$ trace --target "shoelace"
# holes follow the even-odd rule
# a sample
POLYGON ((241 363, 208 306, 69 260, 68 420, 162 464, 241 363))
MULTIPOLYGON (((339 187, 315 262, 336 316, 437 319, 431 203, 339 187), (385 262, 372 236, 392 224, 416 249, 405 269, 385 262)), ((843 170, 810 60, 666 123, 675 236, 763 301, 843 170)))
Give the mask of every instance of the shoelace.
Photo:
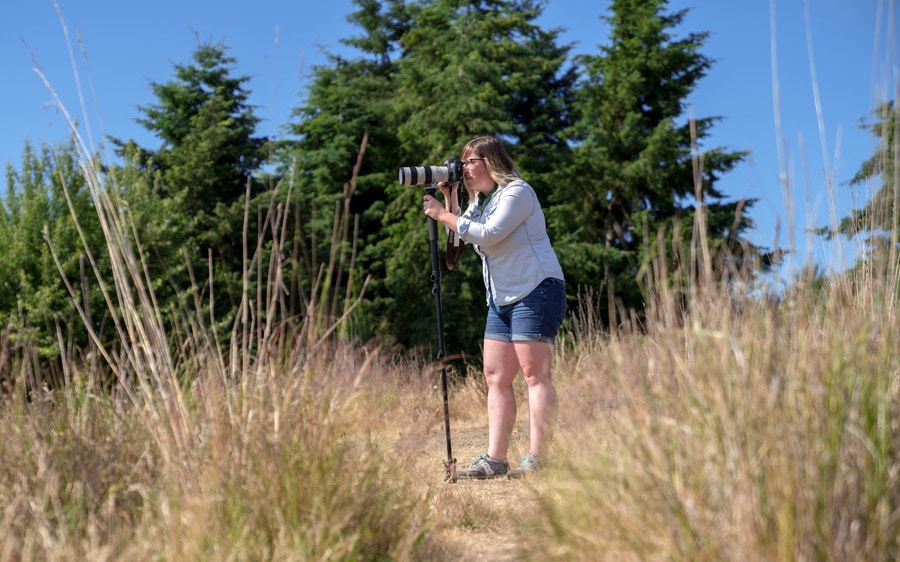
POLYGON ((539 456, 533 454, 529 454, 521 460, 518 466, 521 468, 531 468, 536 465, 538 466, 541 464, 541 460, 539 456))
POLYGON ((470 468, 472 468, 476 466, 482 462, 483 460, 487 460, 489 458, 489 454, 483 454, 472 462, 470 466, 470 468))

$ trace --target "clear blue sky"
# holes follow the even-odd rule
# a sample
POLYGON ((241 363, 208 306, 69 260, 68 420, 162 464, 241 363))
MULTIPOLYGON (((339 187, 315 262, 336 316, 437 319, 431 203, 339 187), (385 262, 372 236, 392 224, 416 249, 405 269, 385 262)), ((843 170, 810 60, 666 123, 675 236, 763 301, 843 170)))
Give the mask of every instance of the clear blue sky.
MULTIPOLYGON (((795 248, 799 264, 811 255, 816 262, 839 266, 838 248, 815 239, 808 245, 805 227, 829 224, 833 203, 839 217, 866 197, 865 190, 849 190, 845 184, 874 149, 874 140, 857 125, 879 102, 896 96, 897 54, 896 21, 889 23, 890 0, 669 0, 669 11, 689 8, 682 32, 710 32, 702 53, 717 61, 689 100, 697 117, 722 116, 706 145, 752 152, 747 162, 720 180, 719 186, 730 198, 759 198, 751 213, 759 225, 751 240, 767 247, 795 248)), ((51 105, 51 96, 35 71, 31 54, 71 114, 88 127, 95 146, 105 135, 135 139, 151 149, 158 143, 133 121, 140 115, 136 106, 155 103, 149 82, 168 82, 173 76, 175 63, 188 63, 198 41, 223 41, 237 61, 236 73, 251 76, 252 102, 263 121, 261 133, 276 137, 308 87, 311 67, 325 62, 322 51, 347 53, 338 40, 360 33, 344 19, 354 8, 350 0, 236 1, 193 0, 145 2, 102 0, 58 0, 71 38, 72 56, 52 0, 5 1, 0 7, 1 73, 4 85, 0 92, 0 162, 20 166, 24 142, 55 144, 68 136, 64 119, 51 105), (72 67, 75 60, 86 109, 82 109, 72 67)), ((550 0, 540 21, 548 28, 562 28, 562 43, 575 43, 573 52, 595 54, 608 38, 608 29, 600 17, 606 14, 610 1, 550 0)))

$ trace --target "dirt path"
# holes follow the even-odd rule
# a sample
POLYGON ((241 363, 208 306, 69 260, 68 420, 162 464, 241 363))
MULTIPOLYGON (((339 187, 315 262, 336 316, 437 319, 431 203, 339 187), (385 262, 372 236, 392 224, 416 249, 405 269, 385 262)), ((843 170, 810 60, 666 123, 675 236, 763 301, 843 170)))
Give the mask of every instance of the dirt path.
MULTIPOLYGON (((533 516, 539 509, 536 480, 513 480, 502 478, 482 481, 462 480, 454 484, 441 482, 444 475, 443 461, 446 457, 446 438, 442 426, 439 430, 432 427, 427 434, 411 434, 399 437, 391 447, 394 454, 404 459, 425 485, 432 509, 431 520, 438 522, 429 530, 418 557, 423 560, 464 560, 518 561, 530 559, 524 537, 535 524, 533 516)), ((457 468, 466 468, 474 458, 484 453, 487 442, 487 428, 465 428, 458 430, 451 428, 451 442, 454 456, 458 459, 457 468)), ((526 431, 524 427, 514 432, 513 441, 520 431, 526 431)), ((511 455, 512 464, 519 459, 511 455)))

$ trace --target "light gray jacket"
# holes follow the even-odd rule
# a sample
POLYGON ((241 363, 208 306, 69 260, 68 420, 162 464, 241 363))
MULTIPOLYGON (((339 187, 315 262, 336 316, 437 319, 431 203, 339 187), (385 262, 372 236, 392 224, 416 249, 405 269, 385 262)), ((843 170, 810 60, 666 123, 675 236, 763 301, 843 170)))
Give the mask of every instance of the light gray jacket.
POLYGON ((483 261, 483 276, 488 296, 488 304, 492 300, 498 306, 511 304, 525 297, 546 278, 564 279, 561 267, 551 245, 546 229, 545 219, 536 195, 532 187, 523 180, 516 180, 497 189, 482 212, 475 198, 471 200, 466 212, 456 220, 461 240, 472 245, 483 261))

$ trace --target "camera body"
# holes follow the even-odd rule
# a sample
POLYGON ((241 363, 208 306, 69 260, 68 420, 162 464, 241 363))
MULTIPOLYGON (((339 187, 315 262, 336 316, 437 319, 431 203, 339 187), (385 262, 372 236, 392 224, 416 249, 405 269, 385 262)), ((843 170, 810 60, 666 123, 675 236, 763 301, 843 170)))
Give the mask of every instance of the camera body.
POLYGON ((432 184, 443 182, 450 183, 459 183, 462 179, 462 172, 463 168, 461 160, 455 157, 447 160, 443 166, 403 167, 399 168, 399 184, 406 186, 432 184))

